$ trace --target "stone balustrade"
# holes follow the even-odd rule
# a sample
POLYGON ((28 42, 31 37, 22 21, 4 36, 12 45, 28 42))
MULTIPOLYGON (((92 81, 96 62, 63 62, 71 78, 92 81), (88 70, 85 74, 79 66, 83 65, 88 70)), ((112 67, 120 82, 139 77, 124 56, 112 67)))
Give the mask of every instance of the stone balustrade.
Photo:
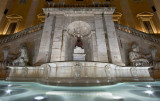
POLYGON ((148 34, 137 30, 126 26, 121 25, 117 23, 115 23, 115 28, 128 33, 133 35, 136 36, 143 38, 143 39, 148 40, 155 43, 160 44, 160 42, 159 38, 157 38, 152 35, 150 35, 148 34))
POLYGON ((78 4, 65 4, 65 2, 62 2, 57 4, 53 2, 48 2, 48 6, 50 7, 57 8, 65 8, 70 7, 68 8, 72 7, 76 8, 74 7, 113 7, 113 5, 109 2, 102 3, 98 2, 93 2, 93 4, 88 4, 84 3, 78 4))
POLYGON ((43 29, 44 24, 42 22, 42 24, 32 27, 26 29, 17 33, 7 36, 6 36, 2 38, 0 38, 0 44, 3 44, 11 41, 16 39, 20 39, 19 38, 27 35, 38 31, 42 29, 43 29))

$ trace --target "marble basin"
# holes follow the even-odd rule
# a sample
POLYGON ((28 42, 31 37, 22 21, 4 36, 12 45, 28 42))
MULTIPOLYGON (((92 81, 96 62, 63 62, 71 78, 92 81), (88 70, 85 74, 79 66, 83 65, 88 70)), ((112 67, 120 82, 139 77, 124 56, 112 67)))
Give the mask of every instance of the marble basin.
POLYGON ((10 72, 8 78, 7 76, 7 80, 16 81, 38 81, 43 83, 60 84, 85 84, 105 84, 109 82, 113 82, 112 83, 116 82, 135 81, 151 81, 153 80, 151 70, 150 72, 151 67, 123 67, 108 63, 92 62, 80 62, 76 61, 78 62, 57 62, 44 64, 40 66, 30 67, 14 67, 10 66, 10 72))

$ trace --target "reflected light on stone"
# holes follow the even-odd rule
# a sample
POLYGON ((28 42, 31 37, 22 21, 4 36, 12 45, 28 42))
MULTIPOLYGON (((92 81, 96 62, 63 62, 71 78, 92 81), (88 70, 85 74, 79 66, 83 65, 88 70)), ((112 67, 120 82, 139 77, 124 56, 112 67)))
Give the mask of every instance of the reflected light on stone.
POLYGON ((81 93, 67 92, 62 91, 64 92, 51 91, 47 91, 49 92, 46 92, 46 95, 65 95, 63 94, 68 95, 66 94, 71 95, 77 95, 75 96, 80 95, 86 95, 84 96, 89 95, 99 96, 108 97, 112 97, 112 93, 108 92, 98 92, 100 93, 93 92, 81 93))
POLYGON ((43 100, 45 98, 42 96, 38 96, 33 99, 40 101, 38 100, 43 100))
POLYGON ((118 101, 123 101, 123 98, 121 97, 116 96, 112 98, 115 100, 118 101))
POLYGON ((98 80, 95 82, 100 83, 100 81, 98 80))
POLYGON ((150 90, 148 90, 144 92, 150 95, 152 95, 154 92, 150 90))
POLYGON ((107 80, 107 82, 110 82, 110 80, 107 80))
POLYGON ((110 96, 111 98, 112 94, 113 93, 107 92, 102 92, 98 93, 96 95, 105 97, 103 96, 107 97, 110 96))
POLYGON ((90 83, 89 82, 87 79, 86 83, 90 83))
POLYGON ((46 92, 46 95, 60 95, 66 93, 64 92, 59 92, 53 91, 50 91, 46 92))

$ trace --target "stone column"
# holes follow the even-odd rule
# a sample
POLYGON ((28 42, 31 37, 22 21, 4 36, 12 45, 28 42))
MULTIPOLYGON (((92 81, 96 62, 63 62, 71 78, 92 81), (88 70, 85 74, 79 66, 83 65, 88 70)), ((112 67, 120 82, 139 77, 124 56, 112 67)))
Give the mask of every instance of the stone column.
POLYGON ((62 47, 62 42, 63 28, 64 24, 65 20, 64 22, 65 18, 64 20, 64 15, 62 15, 58 14, 60 15, 56 15, 55 27, 53 39, 52 50, 50 62, 59 61, 61 61, 61 57, 62 47))
POLYGON ((52 42, 51 38, 52 40, 52 31, 54 28, 55 21, 54 23, 55 16, 53 15, 49 15, 48 13, 48 18, 47 16, 45 22, 42 35, 39 49, 37 50, 38 52, 36 64, 40 64, 44 63, 49 62, 50 54, 51 40, 52 42))
POLYGON ((118 40, 118 36, 117 36, 113 20, 112 15, 113 14, 105 14, 104 16, 106 31, 107 29, 107 34, 109 46, 110 50, 111 58, 112 63, 117 65, 124 66, 125 65, 122 60, 122 56, 120 47, 119 43, 120 44, 118 40))
POLYGON ((108 56, 106 43, 105 38, 104 28, 103 23, 102 14, 95 14, 94 16, 95 24, 96 36, 97 48, 98 52, 97 50, 98 56, 98 61, 104 62, 108 62, 108 56))

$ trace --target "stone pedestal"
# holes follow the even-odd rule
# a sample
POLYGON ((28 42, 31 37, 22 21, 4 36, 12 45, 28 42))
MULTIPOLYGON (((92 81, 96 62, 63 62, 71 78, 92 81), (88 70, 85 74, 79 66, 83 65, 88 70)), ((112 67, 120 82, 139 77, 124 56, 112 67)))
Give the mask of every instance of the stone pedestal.
POLYGON ((80 47, 76 47, 74 50, 73 56, 73 60, 85 61, 85 58, 86 54, 84 53, 84 49, 83 49, 80 47))

